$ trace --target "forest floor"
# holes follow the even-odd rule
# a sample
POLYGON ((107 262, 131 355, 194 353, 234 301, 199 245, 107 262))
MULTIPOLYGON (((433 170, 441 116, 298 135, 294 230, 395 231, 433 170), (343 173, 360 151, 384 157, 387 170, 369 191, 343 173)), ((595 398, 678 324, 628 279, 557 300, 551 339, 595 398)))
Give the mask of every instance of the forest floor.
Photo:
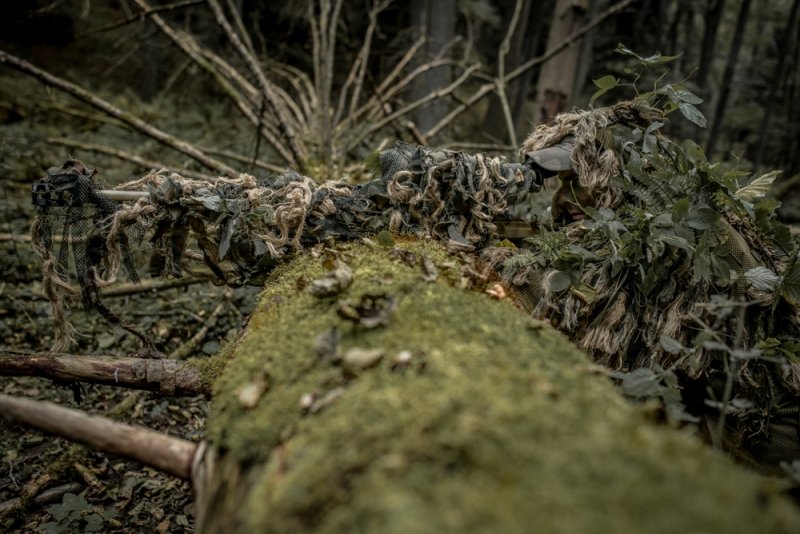
MULTIPOLYGON (((0 532, 192 532, 193 521, 191 485, 142 466, 92 451, 0 419, 0 532), (24 506, 17 500, 24 489, 35 488, 32 501, 24 506)), ((58 134, 53 114, 19 107, 19 97, 0 95, 0 268, 0 349, 48 351, 53 343, 53 327, 49 302, 45 299, 41 279, 41 263, 30 245, 30 227, 36 213, 31 201, 31 184, 51 166, 60 165, 66 158, 65 150, 44 144, 45 136, 58 134)), ((161 352, 188 351, 189 357, 203 357, 216 353, 223 344, 236 335, 254 304, 258 288, 246 287, 234 290, 205 283, 104 299, 104 303, 152 340, 161 352), (206 335, 187 344, 202 328, 206 335)), ((54 402, 94 414, 110 414, 120 421, 141 425, 194 441, 203 439, 207 402, 203 397, 171 398, 95 385, 84 385, 78 390, 43 379, 0 377, 0 392, 54 402)), ((123 356, 139 349, 139 340, 128 334, 118 335, 98 313, 82 311, 78 305, 67 314, 79 334, 72 353, 123 356)), ((106 181, 112 184, 137 177, 129 165, 77 153, 90 168, 102 162, 115 178, 106 181)), ((108 139, 108 132, 96 128, 92 135, 108 139)), ((144 256, 136 264, 145 265, 144 256)))

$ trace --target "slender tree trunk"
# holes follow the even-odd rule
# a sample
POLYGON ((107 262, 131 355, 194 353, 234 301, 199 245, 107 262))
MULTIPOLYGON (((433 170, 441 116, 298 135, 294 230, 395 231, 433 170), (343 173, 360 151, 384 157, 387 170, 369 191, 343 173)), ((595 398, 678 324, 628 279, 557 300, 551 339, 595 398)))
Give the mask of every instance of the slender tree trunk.
MULTIPOLYGON (((535 123, 540 124, 550 123, 557 114, 567 109, 571 102, 579 50, 576 42, 573 45, 565 49, 543 65, 539 76, 536 108, 535 123)), ((584 20, 586 9, 586 0, 557 0, 549 31, 547 49, 554 47, 579 28, 584 20)))
POLYGON ((800 4, 800 0, 794 0, 790 9, 785 27, 781 35, 778 45, 776 66, 770 84, 769 92, 765 104, 764 113, 759 130, 759 141, 754 164, 756 169, 761 168, 764 158, 770 131, 770 121, 778 101, 777 97, 784 84, 786 77, 786 66, 788 58, 798 31, 796 18, 800 4))
MULTIPOLYGON (((413 0, 411 4, 411 17, 412 23, 420 32, 424 32, 426 42, 422 50, 421 62, 426 62, 442 52, 453 40, 455 33, 455 26, 457 11, 456 0, 413 0)), ((430 70, 419 77, 416 81, 411 91, 413 99, 421 98, 452 82, 452 72, 450 67, 442 66, 430 70)), ((414 115, 414 121, 419 131, 426 131, 437 123, 447 113, 447 102, 437 99, 418 109, 414 115)))
POLYGON ((706 92, 706 85, 708 77, 710 73, 712 60, 714 56, 716 43, 716 39, 725 5, 725 0, 707 0, 705 12, 705 21, 700 56, 699 67, 697 77, 697 82, 701 92, 706 92))
MULTIPOLYGON (((511 41, 511 46, 506 59, 507 70, 511 70, 520 64, 526 57, 527 46, 530 39, 529 34, 538 22, 531 17, 533 11, 532 7, 535 2, 531 0, 524 0, 521 10, 518 24, 511 41)), ((490 100, 483 122, 483 134, 493 141, 508 142, 515 146, 518 140, 509 140, 506 123, 503 119, 503 109, 499 98, 494 94, 490 100)), ((522 92, 527 93, 526 88, 523 84, 523 79, 510 82, 506 90, 508 101, 514 103, 518 102, 518 95, 522 92)), ((514 1, 506 2, 505 7, 508 14, 514 11, 514 1)), ((512 115, 516 123, 518 109, 512 104, 512 115)), ((510 20, 510 14, 503 19, 510 20)))
MULTIPOLYGON (((593 59, 593 47, 595 31, 594 30, 587 33, 581 40, 575 68, 575 72, 573 85, 571 93, 574 99, 579 96, 586 83, 586 79, 593 59)), ((598 15, 600 4, 600 0, 589 0, 588 5, 588 15, 587 20, 592 20, 598 15)))
POLYGON ((740 50, 742 44, 752 2, 751 0, 742 0, 737 18, 736 25, 733 36, 720 89, 720 93, 717 101, 706 147, 706 152, 709 158, 713 157, 717 142, 719 138, 731 88, 733 81, 740 50))

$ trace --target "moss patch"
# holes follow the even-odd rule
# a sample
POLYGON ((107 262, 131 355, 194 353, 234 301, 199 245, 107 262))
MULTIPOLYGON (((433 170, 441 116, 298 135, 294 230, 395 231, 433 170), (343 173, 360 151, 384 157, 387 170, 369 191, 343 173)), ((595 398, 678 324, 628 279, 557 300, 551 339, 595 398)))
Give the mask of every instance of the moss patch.
POLYGON ((763 482, 682 433, 649 425, 640 412, 621 399, 607 380, 586 372, 588 360, 559 333, 528 318, 508 303, 452 287, 460 276, 458 267, 436 244, 408 241, 397 245, 436 262, 440 281, 427 283, 422 268, 396 260, 388 248, 356 244, 342 250, 355 279, 345 294, 319 300, 301 289, 305 282, 325 273, 321 260, 306 255, 277 270, 260 299, 260 304, 217 384, 207 433, 223 464, 241 466, 247 497, 237 504, 229 525, 238 524, 244 532, 350 531, 389 532, 469 531, 618 532, 788 531, 800 522, 797 511, 770 492, 763 482), (356 326, 336 313, 340 300, 356 301, 363 295, 385 293, 395 300, 389 325, 371 329, 356 326), (353 348, 380 349, 383 356, 369 368, 350 372, 318 355, 314 338, 335 326, 341 334, 339 355, 353 348))

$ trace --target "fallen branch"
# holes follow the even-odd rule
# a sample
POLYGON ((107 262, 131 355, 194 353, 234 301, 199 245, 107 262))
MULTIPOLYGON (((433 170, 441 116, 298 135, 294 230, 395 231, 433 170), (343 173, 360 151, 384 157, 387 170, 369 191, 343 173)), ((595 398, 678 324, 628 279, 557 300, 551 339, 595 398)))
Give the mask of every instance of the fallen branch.
POLYGON ((155 127, 135 116, 118 108, 109 102, 97 96, 77 85, 49 73, 20 58, 0 50, 0 64, 5 64, 37 79, 46 85, 59 89, 121 121, 139 132, 160 142, 165 145, 194 159, 208 168, 230 176, 236 176, 240 173, 225 164, 209 156, 194 146, 155 127))
POLYGON ((153 359, 130 357, 115 357, 46 353, 36 353, 24 351, 4 350, 0 352, 0 376, 31 376, 66 381, 77 380, 85 382, 150 391, 167 396, 175 396, 210 395, 211 385, 194 366, 171 359, 153 359))
POLYGON ((211 327, 215 325, 218 317, 232 297, 232 291, 228 288, 224 296, 224 300, 217 305, 210 315, 201 329, 188 340, 169 354, 169 358, 175 360, 181 360, 187 358, 200 344, 204 339, 211 327))
MULTIPOLYGON (((35 504, 42 505, 60 501, 64 494, 69 493, 77 493, 82 487, 82 484, 73 482, 54 487, 41 492, 32 499, 35 504)), ((0 504, 0 516, 12 510, 19 508, 22 504, 22 498, 17 497, 4 502, 0 504)))
POLYGON ((85 444, 93 449, 131 459, 171 475, 188 480, 197 444, 190 441, 174 437, 142 427, 115 422, 105 417, 88 415, 79 411, 62 407, 48 401, 37 401, 0 394, 0 414, 4 417, 39 429, 69 440, 85 444))
POLYGON ((154 293, 160 291, 188 286, 205 282, 205 279, 197 278, 179 278, 170 280, 159 280, 151 282, 122 284, 113 288, 105 290, 101 292, 102 297, 118 297, 150 292, 154 293))

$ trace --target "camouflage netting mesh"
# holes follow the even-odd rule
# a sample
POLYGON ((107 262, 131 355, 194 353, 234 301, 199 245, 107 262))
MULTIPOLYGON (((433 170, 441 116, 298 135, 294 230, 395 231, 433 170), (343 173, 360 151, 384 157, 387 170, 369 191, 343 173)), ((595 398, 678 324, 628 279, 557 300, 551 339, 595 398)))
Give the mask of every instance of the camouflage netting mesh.
MULTIPOLYGON (((680 375, 684 391, 693 383, 699 386, 699 411, 712 407, 716 417, 724 410, 734 434, 720 437, 758 450, 776 466, 778 457, 800 458, 800 349, 800 270, 797 245, 786 227, 775 220, 776 201, 765 199, 774 172, 743 185, 737 172, 726 173, 706 161, 701 149, 689 141, 679 145, 658 133, 665 114, 641 102, 626 102, 613 107, 559 116, 554 125, 537 129, 525 142, 523 152, 554 145, 568 135, 575 137, 572 156, 573 176, 563 179, 563 198, 577 216, 554 228, 542 230, 521 250, 492 257, 534 316, 549 319, 603 366, 626 372, 633 395, 661 396, 669 409, 676 388, 669 386, 670 376, 680 375)), ((686 419, 682 404, 675 401, 673 414, 686 419)))
POLYGON ((379 154, 380 177, 359 186, 333 182, 321 184, 291 171, 265 178, 242 175, 236 179, 220 178, 213 182, 193 180, 162 170, 118 187, 117 191, 141 191, 141 195, 135 203, 117 204, 101 193, 92 180, 93 174, 78 162, 70 161, 60 168, 51 169, 39 187, 47 191, 50 206, 42 206, 34 228, 35 246, 43 260, 47 293, 54 305, 59 350, 69 345, 69 330, 62 313, 63 300, 81 294, 87 308, 96 309, 115 323, 121 321, 99 301, 99 288, 115 280, 123 264, 134 282, 138 279, 130 252, 129 234, 149 236, 152 252, 149 262, 149 275, 175 277, 186 273, 229 285, 260 284, 278 261, 309 246, 330 239, 357 239, 383 230, 440 239, 461 250, 475 250, 496 238, 496 221, 508 217, 508 208, 524 199, 527 194, 540 189, 541 179, 531 167, 485 156, 399 144, 379 154), (71 284, 66 251, 71 247, 78 288, 71 284), (53 255, 53 234, 61 228, 63 240, 57 260, 53 255))
POLYGON ((127 243, 146 232, 153 249, 149 264, 150 276, 177 276, 187 273, 232 285, 261 283, 276 264, 289 255, 329 239, 357 239, 383 230, 442 240, 457 250, 476 252, 501 273, 528 311, 549 320, 601 364, 622 373, 623 388, 639 396, 661 396, 669 414, 685 420, 710 408, 732 431, 711 439, 735 438, 733 446, 743 444, 783 459, 799 457, 800 405, 800 269, 797 245, 785 227, 775 220, 776 202, 763 198, 774 175, 763 176, 744 186, 740 176, 708 163, 699 147, 689 141, 678 145, 659 133, 666 114, 642 99, 610 107, 561 115, 552 126, 538 128, 524 143, 523 154, 571 139, 573 176, 565 176, 559 194, 569 216, 561 225, 542 225, 534 236, 511 246, 497 247, 499 224, 509 218, 509 209, 541 186, 541 175, 534 167, 485 156, 399 144, 379 154, 380 177, 366 184, 320 183, 291 171, 261 179, 246 175, 209 182, 193 180, 162 170, 118 188, 142 193, 135 203, 120 205, 106 200, 91 183, 91 173, 75 162, 50 172, 44 182, 59 187, 70 180, 80 184, 63 208, 43 207, 34 232, 37 247, 44 260, 46 288, 54 307, 61 344, 69 334, 61 312, 62 301, 81 293, 86 304, 115 319, 99 300, 98 288, 115 278, 123 264, 135 280, 127 243), (53 214, 62 211, 64 242, 57 259, 52 250, 53 214), (71 244, 79 289, 70 284, 65 262, 67 242, 71 244), (696 382, 699 401, 692 407, 686 394, 696 382))

